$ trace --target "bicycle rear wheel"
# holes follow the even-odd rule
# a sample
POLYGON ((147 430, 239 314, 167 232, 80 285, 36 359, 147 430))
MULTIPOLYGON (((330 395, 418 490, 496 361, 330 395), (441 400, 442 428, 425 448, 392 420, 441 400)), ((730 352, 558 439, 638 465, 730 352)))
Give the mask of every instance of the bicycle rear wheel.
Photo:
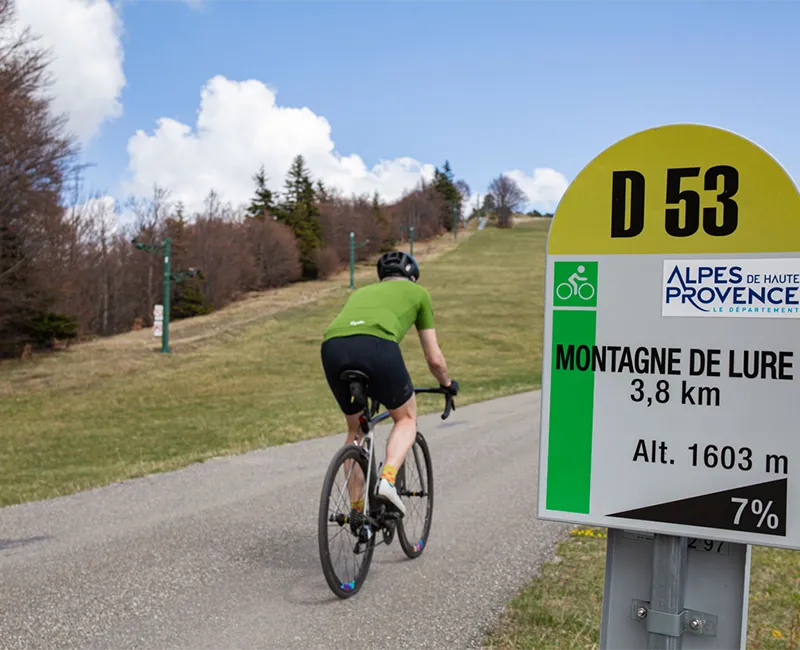
POLYGON ((420 432, 417 432, 415 441, 397 475, 396 482, 397 490, 406 508, 406 515, 398 521, 397 527, 398 539, 402 549, 409 558, 413 559, 421 555, 427 543, 431 526, 433 507, 434 485, 430 451, 426 441, 420 432))
POLYGON ((375 531, 368 526, 362 512, 353 509, 353 504, 361 499, 362 509, 366 492, 367 460, 361 450, 353 444, 341 448, 332 459, 325 477, 320 499, 318 522, 318 543, 321 564, 326 581, 333 592, 340 598, 349 598, 359 591, 368 573, 375 546, 375 531))

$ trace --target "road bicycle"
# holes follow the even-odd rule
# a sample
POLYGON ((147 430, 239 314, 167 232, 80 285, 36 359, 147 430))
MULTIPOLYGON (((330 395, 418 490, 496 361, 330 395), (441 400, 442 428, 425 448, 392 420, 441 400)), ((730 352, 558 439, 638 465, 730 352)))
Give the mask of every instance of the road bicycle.
MULTIPOLYGON (((318 545, 323 572, 330 589, 342 599, 354 596, 364 584, 376 546, 392 543, 396 531, 401 548, 407 557, 413 559, 421 555, 426 545, 430 531, 433 508, 434 482, 429 447, 421 432, 417 431, 415 441, 396 475, 395 487, 406 509, 405 517, 389 502, 377 496, 378 473, 374 451, 374 427, 391 416, 387 410, 379 414, 381 404, 374 399, 367 398, 369 377, 360 371, 351 370, 342 373, 341 378, 349 383, 351 399, 364 409, 360 417, 360 432, 355 441, 342 447, 331 460, 324 480, 320 498, 318 524, 318 545), (422 511, 421 531, 417 532, 410 525, 422 511), (344 469, 343 487, 337 490, 335 484, 344 469), (335 552, 331 545, 340 541, 339 551, 335 552), (424 499, 424 507, 418 504, 424 499)), ((452 395, 444 388, 414 388, 415 394, 441 394, 445 396, 445 407, 441 417, 445 420, 455 408, 452 395)))

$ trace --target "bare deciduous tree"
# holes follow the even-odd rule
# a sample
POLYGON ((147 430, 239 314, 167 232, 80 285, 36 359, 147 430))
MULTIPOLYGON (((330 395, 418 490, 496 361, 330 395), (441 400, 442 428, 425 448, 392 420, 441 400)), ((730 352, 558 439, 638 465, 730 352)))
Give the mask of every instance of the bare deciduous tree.
POLYGON ((48 263, 54 254, 53 235, 64 236, 60 198, 65 177, 74 163, 77 145, 65 130, 65 117, 52 114, 49 100, 43 92, 48 85, 46 52, 38 48, 28 29, 20 31, 15 23, 12 0, 0 0, 0 356, 15 355, 35 330, 37 322, 51 307, 56 297, 50 292, 45 278, 50 270, 48 263))
POLYGON ((492 180, 488 189, 494 209, 497 215, 497 226, 503 228, 507 228, 511 226, 511 216, 527 199, 525 194, 514 180, 504 174, 502 174, 492 180))

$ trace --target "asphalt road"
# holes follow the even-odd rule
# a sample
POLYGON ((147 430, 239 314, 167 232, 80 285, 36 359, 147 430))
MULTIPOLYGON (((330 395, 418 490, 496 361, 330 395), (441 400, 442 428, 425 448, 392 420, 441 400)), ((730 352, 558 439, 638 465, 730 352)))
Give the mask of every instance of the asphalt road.
MULTIPOLYGON (((565 534, 565 526, 535 520, 538 436, 538 393, 529 393, 457 409, 445 423, 435 414, 419 419, 430 445, 435 473, 435 506, 431 536, 422 557, 408 561, 397 543, 377 548, 366 584, 356 596, 343 602, 330 593, 319 566, 316 532, 319 493, 326 467, 343 437, 323 438, 213 461, 62 498, 0 509, 0 648, 389 648, 479 648, 485 629, 515 590, 533 576, 539 564, 551 558, 556 540, 565 534)), ((387 430, 381 426, 378 441, 381 454, 387 430)))

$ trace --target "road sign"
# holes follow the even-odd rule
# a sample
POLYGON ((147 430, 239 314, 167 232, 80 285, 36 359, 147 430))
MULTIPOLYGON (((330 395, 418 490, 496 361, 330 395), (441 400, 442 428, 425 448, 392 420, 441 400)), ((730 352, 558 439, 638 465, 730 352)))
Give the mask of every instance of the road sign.
POLYGON ((153 316, 154 314, 153 329, 153 336, 158 337, 162 336, 163 332, 163 318, 164 312, 163 305, 158 304, 154 305, 153 316))
MULTIPOLYGON (((689 538, 688 543, 686 579, 684 602, 686 626, 681 639, 683 650, 727 650, 745 647, 749 593, 750 546, 708 539, 689 538)), ((651 599, 654 534, 610 529, 608 539, 600 646, 602 650, 637 650, 648 647, 648 630, 656 629, 666 621, 653 613, 651 599)))
POLYGON ((800 460, 800 437, 795 433, 800 414, 800 335, 800 196, 790 177, 772 157, 752 142, 728 131, 700 125, 673 125, 646 130, 616 143, 593 160, 570 185, 555 214, 548 239, 546 275, 538 516, 546 519, 756 545, 800 548, 800 480, 789 473, 800 460))

